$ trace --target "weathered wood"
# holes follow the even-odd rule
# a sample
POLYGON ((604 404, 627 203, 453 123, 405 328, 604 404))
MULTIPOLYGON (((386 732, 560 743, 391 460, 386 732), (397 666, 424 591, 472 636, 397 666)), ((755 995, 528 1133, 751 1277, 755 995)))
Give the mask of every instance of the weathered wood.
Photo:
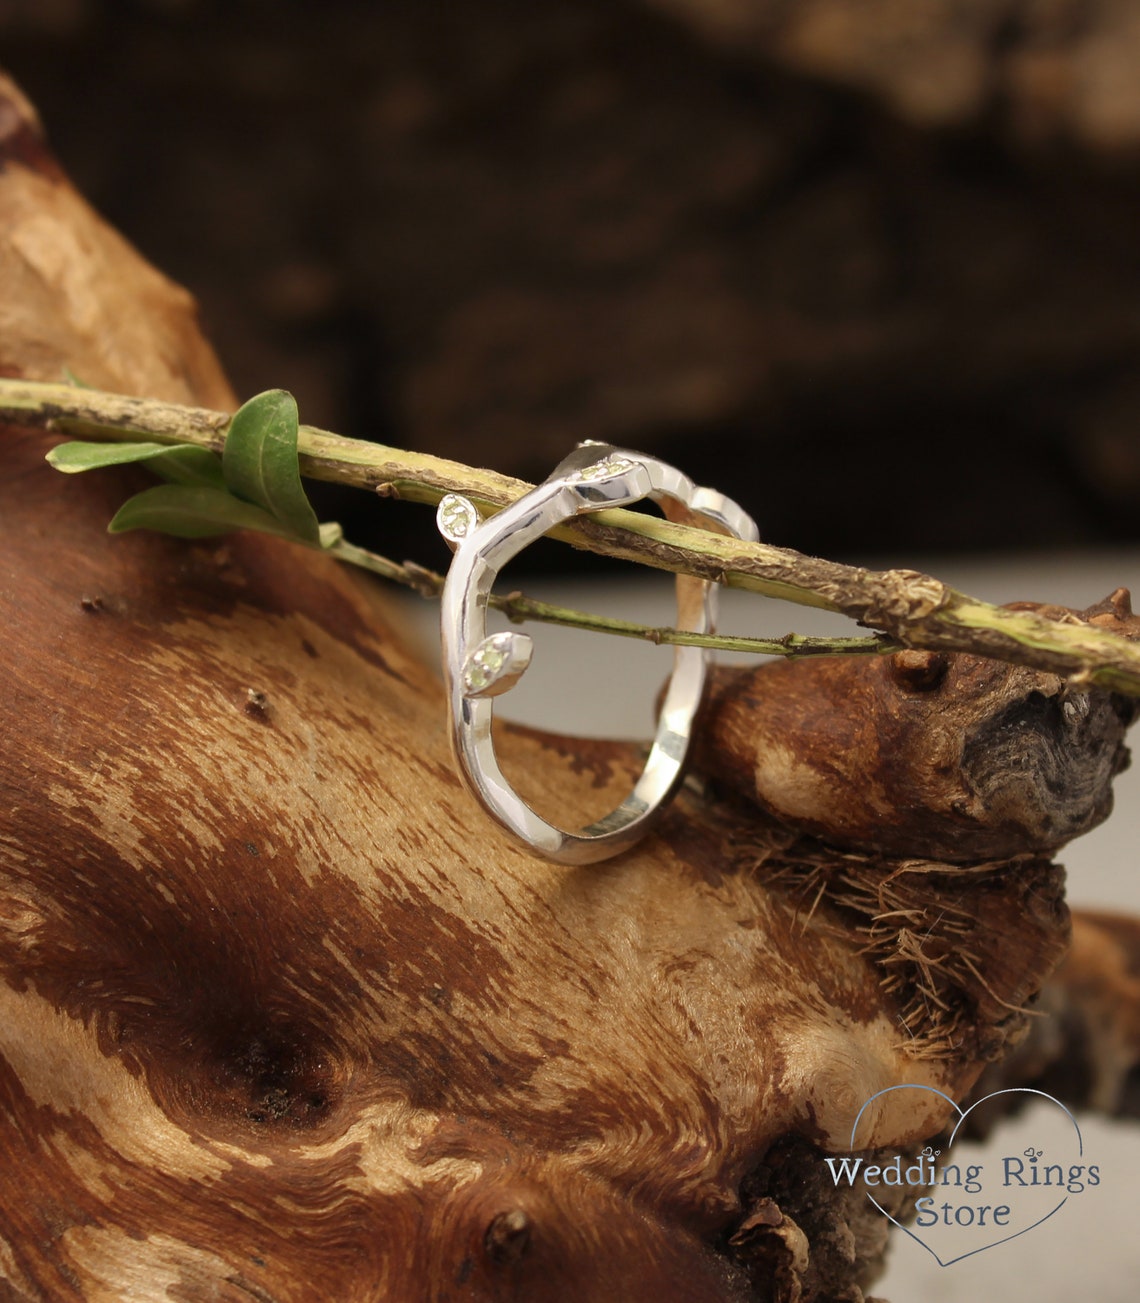
MULTIPOLYGON (((1055 674, 1004 665, 979 657, 908 649, 869 663, 832 659, 718 671, 706 707, 699 762, 704 768, 789 824, 826 837, 833 845, 970 864, 1032 852, 1048 855, 1104 819, 1112 808, 1112 779, 1128 763, 1124 737, 1138 710, 1134 701, 1112 693, 1082 689, 1055 674)), ((1132 637, 1139 630, 1125 589, 1086 612, 1065 614, 1132 637)), ((1060 618, 1060 608, 1017 606, 1060 618)))
MULTIPOLYGON (((776 1137, 792 1132, 838 1146, 854 1102, 901 1075, 913 1076, 871 969, 823 929, 802 930, 788 906, 732 855, 716 820, 675 813, 659 838, 614 866, 571 874, 504 845, 453 778, 438 687, 385 626, 373 594, 329 565, 252 538, 188 547, 164 539, 108 540, 102 532, 114 476, 62 517, 56 481, 40 466, 42 439, 6 440, 19 470, 3 509, 12 537, 6 598, 19 613, 5 646, 3 1031, 8 1145, 27 1174, 3 1208, 7 1253, 33 1297, 115 1297, 131 1278, 156 1298, 169 1279, 194 1296, 231 1279, 277 1298, 432 1298, 465 1283, 495 1298, 502 1253, 481 1247, 501 1218, 524 1214, 533 1230, 512 1277, 525 1297, 741 1298, 741 1277, 710 1246, 739 1216, 739 1185, 776 1137)), ((635 764, 623 750, 517 736, 504 747, 536 800, 573 816, 616 798, 635 764)), ((930 1117, 883 1119, 891 1137, 923 1134, 930 1117)))
MULTIPOLYGON (((616 863, 573 871, 508 846, 459 786, 450 761, 439 685, 393 631, 375 587, 310 551, 253 535, 189 544, 147 535, 108 539, 103 526, 133 475, 109 473, 64 485, 43 463, 43 432, 5 428, 0 504, 5 540, 0 586, 7 615, 0 683, 0 1286, 16 1299, 415 1300, 859 1299, 881 1260, 886 1230, 850 1192, 824 1199, 819 1151, 844 1149, 858 1105, 888 1084, 923 1081, 960 1097, 1021 1026, 1021 1009, 1058 962, 1068 931, 1058 869, 1034 853, 966 869, 833 850, 734 798, 688 790, 654 837, 616 863), (979 973, 943 961, 965 918, 976 923, 979 973), (921 993, 932 993, 966 1034, 952 1050, 921 993), (905 913, 884 918, 877 901, 902 897, 905 913)), ((109 232, 46 163, 24 107, 6 91, 20 119, 0 160, 0 368, 32 377, 72 372, 112 388, 206 405, 231 401, 186 299, 109 232)), ((524 795, 568 822, 608 808, 626 791, 639 757, 631 747, 556 738, 506 727, 500 742, 506 768, 524 795)), ((922 1140, 946 1119, 927 1102, 897 1093, 882 1101, 867 1143, 893 1147, 922 1140)), ((921 756, 930 716, 900 718, 873 684, 854 699, 888 719, 903 755, 921 756)), ((810 741, 817 711, 807 693, 785 735, 810 741)), ((898 764, 884 774, 899 804, 916 781, 898 764)), ((987 681, 993 703, 1018 700, 1015 679, 987 681)), ((814 833, 843 832, 812 814, 814 833)))
MULTIPOLYGON (((976 1089, 981 1094, 1008 1086, 1028 1086, 1049 1092, 1072 1106, 1122 1117, 1140 1117, 1140 923, 1134 918, 1107 911, 1081 910, 1073 914, 1071 948, 1042 993, 1040 1010, 1048 1016, 1034 1020, 1028 1036, 1005 1061, 986 1070, 976 1089)), ((994 1113, 985 1114, 986 1125, 992 1125, 994 1113)))

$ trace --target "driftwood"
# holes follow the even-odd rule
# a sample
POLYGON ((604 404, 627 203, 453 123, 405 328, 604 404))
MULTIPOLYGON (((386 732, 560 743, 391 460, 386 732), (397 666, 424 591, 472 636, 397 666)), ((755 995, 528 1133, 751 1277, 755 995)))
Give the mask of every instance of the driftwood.
MULTIPOLYGON (((1096 1110, 1115 1117, 1140 1117, 1140 980, 1140 923, 1135 919, 1091 910, 1073 915, 1071 946, 1060 967, 1044 988, 1037 1008, 1042 1015, 1031 1020, 1028 1034, 1007 1057, 987 1068, 974 1089, 978 1098, 1011 1085, 1042 1090, 1076 1107, 1096 1110)), ((979 1110, 979 1131, 986 1132, 999 1116, 990 1101, 979 1110)))
MULTIPOLYGON (((700 769, 656 836, 611 865, 568 871, 507 846, 458 785, 449 757, 439 685, 393 630, 374 585, 305 550, 253 535, 189 544, 149 535, 109 540, 103 527, 134 475, 111 473, 64 485, 42 462, 51 435, 6 427, 0 492, 6 620, 0 716, 0 1288, 10 1299, 209 1299, 860 1300, 882 1262, 886 1225, 861 1196, 825 1182, 819 1154, 844 1150, 858 1105, 889 1084, 923 1081, 960 1099, 1026 1030, 1026 1008, 1064 956, 1070 932, 1055 847, 1105 815, 1133 706, 1105 692, 1069 693, 1057 676, 967 657, 905 652, 890 660, 804 663, 724 676, 708 703, 700 769), (1064 790, 1060 823, 1041 784, 1064 790)), ((233 403, 186 296, 141 262, 77 197, 46 156, 28 109, 7 87, 0 170, 0 372, 54 380, 63 366, 95 385, 207 406, 233 403)), ((636 748, 502 729, 501 750, 523 794, 570 822, 611 807, 639 762, 636 748)), ((1072 1026, 1112 998, 1121 1013, 1090 1054, 1094 1104, 1115 1109, 1138 1048, 1128 974, 1090 945, 1055 998, 1072 1026)), ((947 1121, 933 1096, 885 1098, 867 1133, 870 1148, 918 1145, 947 1121)), ((1135 632, 1124 596, 1088 616, 1135 632)))

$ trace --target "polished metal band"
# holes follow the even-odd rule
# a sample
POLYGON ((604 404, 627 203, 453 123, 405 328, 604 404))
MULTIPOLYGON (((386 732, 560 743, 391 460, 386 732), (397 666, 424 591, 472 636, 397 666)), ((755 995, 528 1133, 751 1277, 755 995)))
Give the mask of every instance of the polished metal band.
MULTIPOLYGON (((751 542, 759 537, 755 523, 734 502, 713 490, 697 487, 687 476, 657 459, 604 444, 581 443, 542 484, 483 523, 469 500, 450 493, 440 502, 436 522, 455 553, 443 590, 441 618, 442 656, 455 756, 468 787, 491 815, 518 840, 548 858, 576 865, 616 856, 640 839, 679 783, 693 725, 703 692, 707 651, 700 647, 678 646, 648 761, 630 796, 606 817, 573 833, 553 826, 523 802, 501 773, 492 742, 492 699, 517 683, 534 652, 532 638, 516 631, 487 635, 486 610, 494 581, 504 565, 534 541, 568 518, 649 498, 659 503, 669 519, 711 528, 751 542)), ((677 580, 678 628, 699 633, 711 632, 714 622, 715 584, 681 575, 677 580)))

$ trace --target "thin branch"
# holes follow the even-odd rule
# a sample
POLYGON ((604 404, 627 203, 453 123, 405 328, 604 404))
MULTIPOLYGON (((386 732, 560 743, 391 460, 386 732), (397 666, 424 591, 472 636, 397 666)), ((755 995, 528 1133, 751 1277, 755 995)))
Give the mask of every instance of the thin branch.
MULTIPOLYGON (((872 571, 809 557, 767 544, 751 544, 633 512, 612 510, 568 523, 551 534, 579 547, 666 570, 691 574, 769 596, 843 613, 909 647, 971 652, 1054 672, 1083 685, 1096 685, 1140 697, 1140 646, 1104 629, 1078 621, 1055 621, 1034 612, 1006 610, 967 596, 929 576, 910 570, 872 571)), ((185 442, 221 451, 229 418, 226 414, 69 386, 0 378, 0 418, 92 439, 185 442)), ((302 425, 299 444, 301 473, 423 503, 436 503, 447 492, 462 492, 486 515, 511 503, 530 487, 525 482, 444 459, 348 439, 302 425)))
MULTIPOLYGON (((520 591, 504 595, 491 595, 489 605, 515 623, 535 621, 642 640, 659 645, 698 646, 716 650, 794 658, 816 655, 851 654, 882 654, 898 650, 902 645, 880 637, 813 637, 790 633, 778 639, 762 639, 720 634, 700 634, 663 626, 650 626, 552 604, 526 597, 520 591)), ((345 563, 352 564, 411 589, 430 599, 440 596, 446 577, 412 562, 398 563, 341 539, 324 551, 345 563)))

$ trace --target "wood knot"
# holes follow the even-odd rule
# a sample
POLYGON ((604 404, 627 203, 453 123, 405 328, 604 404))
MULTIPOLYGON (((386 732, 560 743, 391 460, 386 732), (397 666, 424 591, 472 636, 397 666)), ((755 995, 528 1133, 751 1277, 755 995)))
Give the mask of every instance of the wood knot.
POLYGON ((526 1213, 519 1208, 497 1214, 490 1223, 484 1237, 484 1247, 488 1257, 493 1263, 503 1266, 513 1265, 520 1261, 529 1246, 531 1233, 531 1222, 526 1213))
POLYGON ((947 654, 926 650, 906 649, 892 655, 892 673, 897 683, 906 690, 922 692, 937 689, 945 678, 949 663, 947 654))
POLYGON ((263 723, 269 723, 270 710, 268 697, 266 693, 256 689, 248 688, 243 708, 247 715, 263 723))
POLYGON ((1106 597, 1080 613, 1083 620, 1101 623, 1096 617, 1107 617, 1113 621, 1127 624, 1135 620, 1129 588, 1119 587, 1106 597))
POLYGON ((773 1198, 765 1197, 759 1200, 728 1241, 735 1247, 746 1243, 751 1233, 759 1229, 768 1229, 782 1226, 785 1217, 773 1198))

